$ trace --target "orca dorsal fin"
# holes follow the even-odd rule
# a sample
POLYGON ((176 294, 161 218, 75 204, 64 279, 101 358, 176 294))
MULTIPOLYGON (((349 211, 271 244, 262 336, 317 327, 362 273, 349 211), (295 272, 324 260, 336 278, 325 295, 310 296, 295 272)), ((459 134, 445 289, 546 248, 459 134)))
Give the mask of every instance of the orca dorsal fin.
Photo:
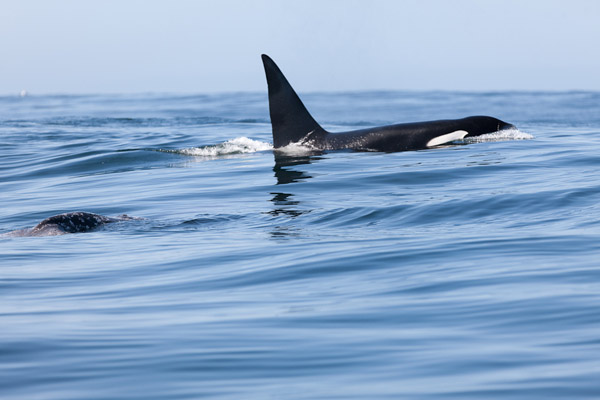
POLYGON ((268 87, 269 106, 273 137, 273 144, 275 148, 283 147, 289 144, 298 142, 312 132, 324 132, 323 128, 318 124, 310 114, 298 96, 274 61, 268 56, 263 53, 262 58, 266 76, 268 87))

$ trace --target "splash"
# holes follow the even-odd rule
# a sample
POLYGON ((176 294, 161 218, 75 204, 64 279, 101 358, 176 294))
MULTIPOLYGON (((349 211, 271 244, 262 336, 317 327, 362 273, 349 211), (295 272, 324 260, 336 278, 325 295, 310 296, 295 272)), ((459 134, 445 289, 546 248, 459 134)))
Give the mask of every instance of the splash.
POLYGON ((295 143, 291 143, 283 147, 280 147, 274 150, 284 155, 292 157, 310 155, 314 153, 318 150, 310 144, 305 142, 297 142, 295 143))
POLYGON ((274 149, 279 153, 285 156, 294 157, 310 155, 325 149, 319 148, 311 138, 314 131, 311 131, 301 139, 297 142, 289 143, 288 145, 274 149))
POLYGON ((530 134, 521 131, 515 128, 503 130, 496 132, 473 137, 467 137, 461 140, 465 143, 471 143, 492 142, 499 141, 522 140, 530 140, 534 138, 534 136, 530 134))
POLYGON ((177 153, 193 156, 211 158, 222 156, 260 152, 261 151, 272 150, 273 146, 269 143, 250 139, 246 137, 239 137, 219 144, 187 149, 178 150, 177 153))

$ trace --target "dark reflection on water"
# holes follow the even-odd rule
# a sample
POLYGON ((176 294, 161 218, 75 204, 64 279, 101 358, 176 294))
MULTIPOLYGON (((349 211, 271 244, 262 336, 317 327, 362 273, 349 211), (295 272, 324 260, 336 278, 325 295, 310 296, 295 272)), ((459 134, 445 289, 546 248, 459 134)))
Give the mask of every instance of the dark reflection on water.
POLYGON ((293 218, 297 217, 307 212, 294 208, 301 203, 292 199, 294 195, 290 193, 272 192, 273 197, 271 200, 275 207, 273 210, 267 213, 273 216, 287 216, 293 218))
MULTIPOLYGON (((281 185, 302 182, 314 178, 299 167, 321 159, 318 155, 289 156, 274 152, 275 160, 275 164, 273 168, 274 175, 276 179, 276 185, 281 185)), ((273 209, 265 213, 273 217, 284 217, 291 220, 310 212, 312 210, 303 209, 301 203, 296 197, 294 193, 284 192, 270 192, 271 197, 270 200, 273 204, 273 209)), ((279 238, 296 237, 301 235, 301 229, 293 225, 275 225, 271 233, 272 238, 279 238)))
POLYGON ((275 159, 275 164, 273 168, 278 185, 293 183, 313 178, 309 175, 304 171, 287 168, 290 167, 309 164, 322 158, 317 155, 291 156, 281 155, 276 152, 274 153, 275 159))
MULTIPOLYGON (((309 164, 322 158, 313 155, 296 157, 279 155, 275 152, 275 164, 273 168, 274 174, 277 180, 277 185, 295 183, 305 181, 312 178, 308 173, 298 168, 289 168, 309 164)), ((271 192, 272 197, 270 201, 274 204, 275 208, 269 212, 270 215, 277 216, 283 215, 293 218, 297 217, 310 211, 302 210, 299 208, 300 202, 294 199, 294 193, 278 192, 271 192)))

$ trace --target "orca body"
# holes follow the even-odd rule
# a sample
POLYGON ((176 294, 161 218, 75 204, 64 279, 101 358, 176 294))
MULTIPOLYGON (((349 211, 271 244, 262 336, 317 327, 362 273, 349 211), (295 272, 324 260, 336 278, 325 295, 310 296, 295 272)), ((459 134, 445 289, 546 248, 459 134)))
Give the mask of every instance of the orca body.
POLYGON ((284 147, 293 143, 309 146, 318 150, 328 150, 349 149, 363 151, 373 151, 392 152, 430 148, 462 139, 516 127, 513 125, 492 117, 484 116, 474 116, 452 120, 441 120, 398 124, 338 133, 328 132, 315 121, 281 71, 271 58, 263 54, 262 58, 267 80, 270 112, 274 148, 284 147))
POLYGON ((45 219, 32 228, 9 232, 6 236, 54 236, 72 233, 89 232, 103 225, 120 221, 136 219, 127 215, 123 215, 116 217, 109 217, 97 214, 86 212, 71 212, 52 216, 45 219))

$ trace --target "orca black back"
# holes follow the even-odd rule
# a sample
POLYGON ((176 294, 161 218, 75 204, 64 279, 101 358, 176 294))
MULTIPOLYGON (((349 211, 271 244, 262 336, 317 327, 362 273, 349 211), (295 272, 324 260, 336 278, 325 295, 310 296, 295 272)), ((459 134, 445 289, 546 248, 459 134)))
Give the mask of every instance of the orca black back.
POLYGON ((263 54, 262 59, 267 80, 274 149, 297 143, 307 145, 316 150, 326 150, 349 149, 367 151, 380 151, 389 152, 424 149, 445 144, 468 137, 477 136, 515 127, 494 117, 482 116, 475 116, 452 120, 444 120, 406 123, 363 129, 354 131, 330 133, 322 128, 310 114, 279 68, 271 58, 263 54))

